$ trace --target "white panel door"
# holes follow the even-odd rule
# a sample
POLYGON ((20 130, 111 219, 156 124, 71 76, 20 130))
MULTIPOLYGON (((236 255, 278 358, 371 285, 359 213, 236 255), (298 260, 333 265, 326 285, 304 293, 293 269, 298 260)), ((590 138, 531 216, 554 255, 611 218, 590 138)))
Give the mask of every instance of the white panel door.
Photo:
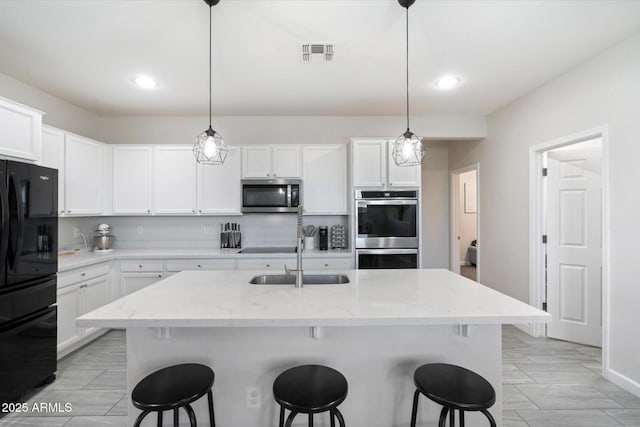
POLYGON ((281 178, 301 178, 301 162, 302 164, 301 147, 298 145, 275 145, 271 147, 272 173, 272 177, 281 178))
POLYGON ((152 146, 143 146, 128 145, 113 147, 113 214, 145 214, 151 212, 152 184, 152 146))
POLYGON ((359 141, 355 140, 352 144, 352 163, 353 187, 384 187, 386 184, 386 160, 387 156, 386 149, 386 140, 367 140, 359 141))
POLYGON ((155 213, 164 214, 196 214, 197 210, 197 163, 191 146, 154 146, 153 175, 153 204, 155 213))
POLYGON ((58 352, 77 342, 81 336, 81 329, 76 326, 75 320, 80 314, 80 284, 65 287, 57 291, 57 298, 56 302, 57 308, 57 348, 58 352))
POLYGON ((65 213, 72 215, 98 215, 102 213, 102 185, 103 171, 102 144, 82 137, 67 134, 65 141, 65 213))
POLYGON ((421 174, 421 166, 400 166, 396 165, 392 157, 393 143, 395 141, 388 141, 387 148, 388 170, 388 185, 395 187, 416 187, 420 186, 421 174))
POLYGON ((65 135, 63 131, 53 128, 47 126, 43 126, 42 133, 42 140, 41 159, 39 163, 43 166, 56 169, 58 170, 58 213, 62 215, 65 210, 64 183, 65 183, 65 170, 64 166, 65 158, 65 135))
POLYGON ((223 165, 210 165, 198 164, 198 214, 241 214, 241 149, 238 147, 231 147, 223 165))
MULTIPOLYGON (((109 276, 105 276, 86 281, 82 286, 83 298, 84 302, 81 314, 84 314, 103 306, 109 302, 110 286, 109 276)), ((93 327, 89 328, 85 328, 81 331, 83 336, 86 336, 100 328, 93 327)))
POLYGON ((269 146, 244 146, 242 149, 242 174, 244 178, 267 178, 271 177, 271 161, 270 157, 271 151, 269 146))
POLYGON ((600 347, 602 342, 602 319, 601 278, 602 256, 601 231, 601 162, 600 139, 591 144, 581 143, 581 148, 565 149, 550 151, 547 156, 547 198, 546 211, 547 233, 547 309, 552 315, 552 322, 547 325, 547 336, 554 338, 600 347))
POLYGON ((303 202, 305 214, 347 214, 347 158, 346 145, 304 145, 303 150, 303 202))
POLYGON ((30 108, 20 104, 14 103, 6 99, 0 98, 0 155, 13 157, 30 161, 35 161, 39 160, 41 153, 42 112, 30 108))

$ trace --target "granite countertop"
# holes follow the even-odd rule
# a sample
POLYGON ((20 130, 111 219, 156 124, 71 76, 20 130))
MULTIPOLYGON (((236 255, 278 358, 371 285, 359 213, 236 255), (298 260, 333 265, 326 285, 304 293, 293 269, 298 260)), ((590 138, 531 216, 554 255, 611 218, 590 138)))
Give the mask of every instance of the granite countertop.
POLYGON ((258 271, 184 271, 82 316, 76 321, 79 327, 247 327, 437 325, 524 323, 541 323, 550 321, 550 315, 529 305, 444 269, 408 269, 404 270, 345 270, 338 273, 348 275, 351 283, 336 285, 308 285, 298 289, 291 285, 250 285, 249 280, 254 276, 266 273, 258 271))
MULTIPOLYGON (((154 249, 143 248, 139 249, 116 249, 112 252, 104 254, 82 250, 73 255, 58 256, 58 272, 61 272, 102 262, 115 260, 138 259, 190 259, 223 258, 252 259, 250 258, 296 258, 296 253, 249 254, 239 253, 240 249, 230 249, 176 248, 166 248, 154 249)), ((345 257, 346 258, 353 257, 354 253, 349 249, 336 249, 324 251, 313 249, 303 251, 303 258, 345 257)))

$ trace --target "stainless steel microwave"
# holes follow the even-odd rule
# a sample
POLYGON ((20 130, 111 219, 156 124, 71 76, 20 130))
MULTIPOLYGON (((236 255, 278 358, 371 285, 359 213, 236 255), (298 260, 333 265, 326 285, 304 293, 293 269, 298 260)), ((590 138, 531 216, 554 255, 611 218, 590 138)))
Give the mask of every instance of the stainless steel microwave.
POLYGON ((302 184, 300 179, 246 179, 242 181, 242 212, 249 213, 292 212, 296 212, 302 198, 302 184))

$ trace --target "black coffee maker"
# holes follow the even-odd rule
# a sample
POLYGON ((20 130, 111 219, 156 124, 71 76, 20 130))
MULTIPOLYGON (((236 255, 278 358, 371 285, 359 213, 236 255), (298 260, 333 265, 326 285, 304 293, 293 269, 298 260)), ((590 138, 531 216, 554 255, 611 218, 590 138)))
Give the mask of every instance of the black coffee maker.
POLYGON ((328 234, 328 227, 326 226, 320 226, 319 229, 319 249, 322 250, 328 250, 329 235, 328 234))

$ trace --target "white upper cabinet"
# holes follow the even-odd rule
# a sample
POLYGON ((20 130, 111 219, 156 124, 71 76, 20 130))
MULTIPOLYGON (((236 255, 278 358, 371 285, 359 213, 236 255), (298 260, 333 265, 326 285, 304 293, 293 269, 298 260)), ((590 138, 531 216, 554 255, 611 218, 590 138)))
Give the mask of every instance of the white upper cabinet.
POLYGON ((153 151, 150 145, 124 145, 113 147, 113 214, 146 214, 151 213, 152 205, 152 167, 153 151))
POLYGON ((212 165, 198 164, 198 179, 197 186, 198 194, 197 201, 199 214, 241 214, 241 149, 238 147, 230 147, 226 160, 223 165, 212 165))
POLYGON ((303 202, 305 214, 348 214, 347 193, 347 147, 343 144, 338 145, 305 145, 302 150, 303 166, 303 202))
POLYGON ((421 166, 400 166, 396 165, 392 157, 393 141, 388 141, 387 147, 388 171, 388 185, 395 187, 416 187, 420 186, 421 180, 421 166))
POLYGON ((102 215, 103 175, 104 170, 103 163, 103 144, 75 135, 65 134, 65 214, 70 215, 102 215))
POLYGON ((0 155, 30 161, 39 161, 41 153, 42 121, 42 112, 20 104, 11 101, 4 98, 0 98, 0 155))
POLYGON ((386 185, 386 140, 353 140, 352 145, 352 178, 354 187, 382 187, 386 185))
POLYGON ((42 147, 41 152, 40 165, 58 170, 58 213, 62 215, 65 210, 65 199, 64 195, 65 171, 64 165, 65 161, 65 136, 64 132, 58 129, 47 126, 43 126, 42 131, 42 147))
POLYGON ((393 142, 385 139, 358 139, 352 139, 352 173, 353 187, 357 188, 368 187, 384 188, 385 187, 420 187, 420 174, 421 170, 420 166, 397 166, 393 160, 391 155, 393 142))
POLYGON ((196 214, 197 210, 197 163, 191 146, 183 145, 179 146, 153 146, 153 212, 160 214, 196 214))
POLYGON ((298 145, 265 145, 261 146, 246 146, 242 148, 242 174, 243 178, 300 178, 302 161, 301 156, 301 147, 298 145))

